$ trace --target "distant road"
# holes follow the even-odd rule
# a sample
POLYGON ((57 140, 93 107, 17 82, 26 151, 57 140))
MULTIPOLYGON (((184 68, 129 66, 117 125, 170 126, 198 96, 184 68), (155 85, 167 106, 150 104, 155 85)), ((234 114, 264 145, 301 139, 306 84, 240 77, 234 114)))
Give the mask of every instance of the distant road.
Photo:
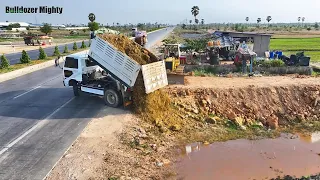
MULTIPOLYGON (((168 34, 168 31, 172 31, 172 28, 167 28, 167 30, 163 29, 165 30, 156 31, 149 34, 148 35, 148 43, 146 44, 146 48, 150 48, 149 44, 150 45, 155 44, 157 39, 161 39, 166 35, 168 34)), ((23 53, 19 52, 17 53, 6 54, 7 59, 9 60, 11 65, 16 64, 20 62, 21 54, 23 53)), ((35 50, 31 50, 27 51, 28 54, 32 60, 37 59, 38 59, 39 55, 39 50, 37 49, 35 50)), ((73 42, 69 44, 63 44, 58 46, 60 52, 63 52, 64 50, 65 45, 67 45, 69 50, 72 50, 73 48, 73 42)), ((44 48, 44 50, 48 56, 51 56, 53 54, 54 50, 55 47, 54 46, 50 47, 44 48)), ((82 42, 78 42, 77 45, 79 49, 80 47, 82 42)), ((89 40, 85 41, 85 42, 88 47, 89 44, 89 40)))
MULTIPOLYGON (((9 60, 11 65, 16 64, 20 62, 21 54, 23 53, 19 52, 17 53, 6 54, 7 59, 9 60)), ((37 49, 35 50, 31 50, 27 51, 27 52, 31 59, 38 59, 39 55, 39 50, 37 49)), ((69 44, 67 44, 59 45, 58 47, 60 52, 63 52, 64 50, 65 45, 67 45, 69 50, 72 50, 73 48, 73 42, 69 44)), ((44 48, 44 50, 48 56, 51 56, 53 54, 55 46, 50 47, 44 48)), ((82 42, 77 42, 77 45, 79 49, 80 47, 82 42)), ((85 42, 88 47, 89 44, 89 40, 85 41, 85 42)))

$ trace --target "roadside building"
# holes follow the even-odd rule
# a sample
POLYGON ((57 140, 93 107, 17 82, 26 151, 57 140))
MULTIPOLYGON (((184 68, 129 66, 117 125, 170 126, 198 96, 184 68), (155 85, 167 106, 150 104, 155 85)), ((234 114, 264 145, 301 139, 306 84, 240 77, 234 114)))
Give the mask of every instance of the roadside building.
POLYGON ((266 51, 269 51, 270 45, 271 34, 266 34, 250 32, 231 32, 219 31, 215 31, 213 34, 221 36, 226 36, 226 37, 230 36, 231 37, 235 40, 240 42, 241 44, 244 40, 246 43, 253 44, 253 51, 260 57, 264 57, 266 51))

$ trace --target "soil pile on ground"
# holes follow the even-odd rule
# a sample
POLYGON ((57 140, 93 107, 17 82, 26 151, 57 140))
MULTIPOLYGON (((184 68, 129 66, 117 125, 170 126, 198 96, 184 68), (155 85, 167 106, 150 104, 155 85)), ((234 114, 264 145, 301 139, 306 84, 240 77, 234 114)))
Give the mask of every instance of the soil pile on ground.
MULTIPOLYGON (((171 125, 173 129, 179 129, 177 124, 175 122, 175 118, 171 111, 170 104, 170 99, 168 95, 165 91, 159 90, 149 94, 146 94, 142 73, 141 70, 133 88, 133 106, 136 113, 141 114, 144 119, 152 122, 156 124, 161 128, 166 123, 171 127, 171 125), (164 119, 166 122, 164 124, 164 119), (171 123, 167 122, 171 121, 171 123)), ((146 49, 136 43, 132 40, 123 35, 104 34, 98 36, 107 41, 119 50, 124 53, 130 57, 138 63, 142 65, 158 61, 158 58, 152 53, 146 49)))
MULTIPOLYGON (((245 126, 260 122, 264 125, 273 128, 278 128, 278 126, 285 126, 306 121, 318 120, 320 116, 320 86, 316 85, 303 86, 291 85, 293 86, 279 87, 260 87, 230 88, 225 89, 209 88, 198 88, 194 89, 173 87, 168 90, 173 100, 173 103, 191 117, 197 117, 201 120, 205 120, 209 117, 215 116, 234 121, 236 124, 245 126)), ((216 119, 211 120, 216 122, 216 119)))

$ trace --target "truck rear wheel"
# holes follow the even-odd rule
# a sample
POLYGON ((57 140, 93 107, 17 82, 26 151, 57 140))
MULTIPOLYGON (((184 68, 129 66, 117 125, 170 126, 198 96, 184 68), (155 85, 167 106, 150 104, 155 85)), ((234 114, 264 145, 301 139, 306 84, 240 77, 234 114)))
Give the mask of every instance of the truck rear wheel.
POLYGON ((118 107, 121 103, 121 97, 119 93, 113 89, 106 89, 104 92, 104 100, 106 105, 114 108, 118 107))
POLYGON ((78 97, 79 95, 80 97, 79 87, 77 85, 73 85, 73 88, 74 96, 78 97))

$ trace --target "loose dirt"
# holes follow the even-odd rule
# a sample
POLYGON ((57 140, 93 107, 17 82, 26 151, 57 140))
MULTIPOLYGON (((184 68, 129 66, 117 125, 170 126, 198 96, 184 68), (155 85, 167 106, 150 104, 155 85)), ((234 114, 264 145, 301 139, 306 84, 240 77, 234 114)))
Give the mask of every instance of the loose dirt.
POLYGON ((166 153, 170 148, 170 138, 166 138, 166 141, 162 141, 163 137, 156 137, 149 132, 150 126, 146 126, 142 128, 143 122, 130 112, 119 109, 107 108, 98 115, 101 118, 93 119, 78 138, 69 150, 65 154, 46 179, 51 180, 80 179, 78 180, 97 179, 103 179, 113 178, 123 180, 165 179, 169 179, 174 171, 167 165, 171 164, 170 158, 172 157, 172 154, 166 153))
POLYGON ((204 119, 211 115, 231 120, 240 126, 245 125, 250 125, 256 122, 260 122, 264 125, 276 129, 281 125, 286 126, 295 122, 299 122, 307 120, 316 120, 320 115, 320 107, 318 102, 320 102, 320 78, 304 77, 297 78, 295 77, 282 77, 277 77, 241 78, 226 78, 204 77, 185 77, 186 85, 173 85, 168 88, 168 92, 171 96, 174 103, 185 112, 192 112, 197 116, 204 119))

